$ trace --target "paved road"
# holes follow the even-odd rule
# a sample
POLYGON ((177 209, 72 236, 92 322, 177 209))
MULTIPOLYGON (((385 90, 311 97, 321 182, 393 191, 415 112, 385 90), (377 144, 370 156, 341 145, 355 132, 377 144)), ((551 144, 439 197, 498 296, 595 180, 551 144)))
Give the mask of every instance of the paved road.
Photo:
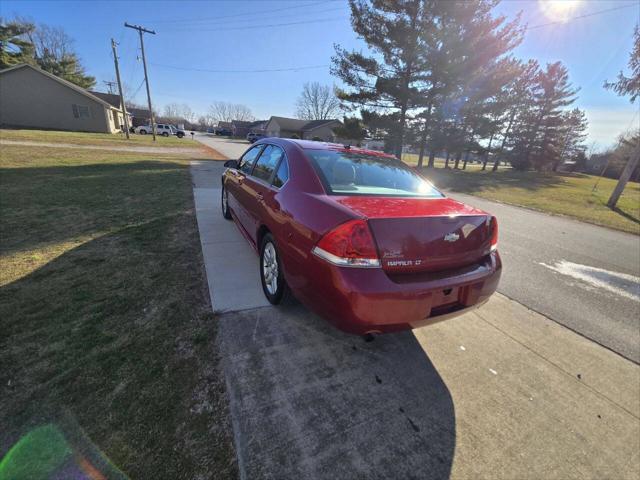
POLYGON ((237 159, 248 149, 250 145, 247 141, 243 140, 227 139, 223 137, 218 137, 208 134, 202 134, 198 133, 195 138, 202 143, 216 150, 230 159, 237 159))
POLYGON ((552 216, 467 195, 451 193, 452 197, 495 214, 499 218, 500 238, 499 248, 504 262, 503 276, 499 288, 500 292, 636 362, 640 363, 640 276, 640 237, 556 216, 552 216))
MULTIPOLYGON (((493 213, 500 219, 500 249, 504 262, 504 271, 499 291, 517 301, 640 364, 640 256, 640 237, 556 216, 548 215, 517 207, 497 203, 471 196, 453 193, 450 196, 493 213)), ((248 147, 249 143, 199 135, 198 139, 230 158, 238 158, 248 147)))

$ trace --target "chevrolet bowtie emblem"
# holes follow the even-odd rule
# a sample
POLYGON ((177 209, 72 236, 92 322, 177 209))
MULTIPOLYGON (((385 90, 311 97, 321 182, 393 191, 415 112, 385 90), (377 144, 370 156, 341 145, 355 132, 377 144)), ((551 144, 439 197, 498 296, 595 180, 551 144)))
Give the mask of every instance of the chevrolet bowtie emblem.
POLYGON ((453 242, 457 241, 460 237, 459 235, 453 232, 444 236, 444 240, 448 242, 453 242))

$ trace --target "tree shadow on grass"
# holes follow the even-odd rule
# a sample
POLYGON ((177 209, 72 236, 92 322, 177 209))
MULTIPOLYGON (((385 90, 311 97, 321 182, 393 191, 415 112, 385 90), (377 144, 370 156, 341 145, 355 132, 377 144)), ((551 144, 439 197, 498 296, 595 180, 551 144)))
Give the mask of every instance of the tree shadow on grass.
MULTIPOLYGON (((115 216, 109 228, 116 230, 70 250, 31 273, 0 288, 0 426, 0 458, 26 433, 50 421, 64 411, 70 413, 106 457, 133 478, 204 478, 215 472, 218 478, 235 478, 237 474, 227 411, 224 383, 218 369, 219 354, 214 345, 218 327, 210 308, 195 217, 190 201, 183 201, 163 214, 140 209, 133 226, 120 227, 122 210, 102 213, 115 216)), ((114 179, 115 172, 136 176, 129 167, 71 169, 87 181, 94 175, 114 179)), ((165 163, 154 167, 145 163, 139 168, 147 174, 159 174, 162 168, 171 180, 174 167, 165 163)), ((166 184, 155 182, 155 189, 166 184)))
POLYGON ((533 191, 559 186, 564 183, 561 176, 557 175, 533 172, 521 172, 510 170, 504 170, 496 172, 488 172, 468 171, 449 169, 424 169, 422 173, 440 188, 455 192, 473 194, 489 189, 508 188, 518 188, 533 191))
POLYGON ((625 218, 639 225, 640 225, 640 218, 638 218, 626 212, 618 207, 614 207, 612 210, 620 215, 625 218))

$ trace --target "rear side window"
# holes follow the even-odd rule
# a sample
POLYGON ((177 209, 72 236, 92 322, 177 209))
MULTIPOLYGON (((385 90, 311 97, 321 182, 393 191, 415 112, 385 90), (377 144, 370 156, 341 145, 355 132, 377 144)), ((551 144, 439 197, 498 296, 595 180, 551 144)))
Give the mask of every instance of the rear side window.
POLYGON ((288 163, 286 159, 287 158, 283 158, 279 166, 273 181, 273 185, 278 188, 282 187, 289 177, 289 172, 288 163))
POLYGON ((256 177, 265 181, 269 181, 275 169, 280 161, 284 156, 283 150, 276 146, 267 145, 258 159, 252 174, 256 177))
POLYGON ((326 150, 306 150, 307 154, 330 194, 344 195, 400 196, 423 197, 434 198, 443 196, 436 188, 402 162, 396 159, 363 154, 326 150))
POLYGON ((240 161, 239 169, 245 173, 250 174, 254 163, 259 153, 262 148, 262 145, 257 145, 248 150, 243 156, 240 161))

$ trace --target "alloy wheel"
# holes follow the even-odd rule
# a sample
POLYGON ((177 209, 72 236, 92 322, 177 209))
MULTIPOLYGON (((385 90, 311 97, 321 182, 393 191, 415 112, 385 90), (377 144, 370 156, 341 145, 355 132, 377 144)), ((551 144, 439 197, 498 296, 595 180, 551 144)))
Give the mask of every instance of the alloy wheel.
POLYGON ((278 288, 278 265, 276 251, 273 243, 269 242, 265 246, 263 252, 263 271, 264 283, 268 292, 272 295, 276 295, 278 288))

